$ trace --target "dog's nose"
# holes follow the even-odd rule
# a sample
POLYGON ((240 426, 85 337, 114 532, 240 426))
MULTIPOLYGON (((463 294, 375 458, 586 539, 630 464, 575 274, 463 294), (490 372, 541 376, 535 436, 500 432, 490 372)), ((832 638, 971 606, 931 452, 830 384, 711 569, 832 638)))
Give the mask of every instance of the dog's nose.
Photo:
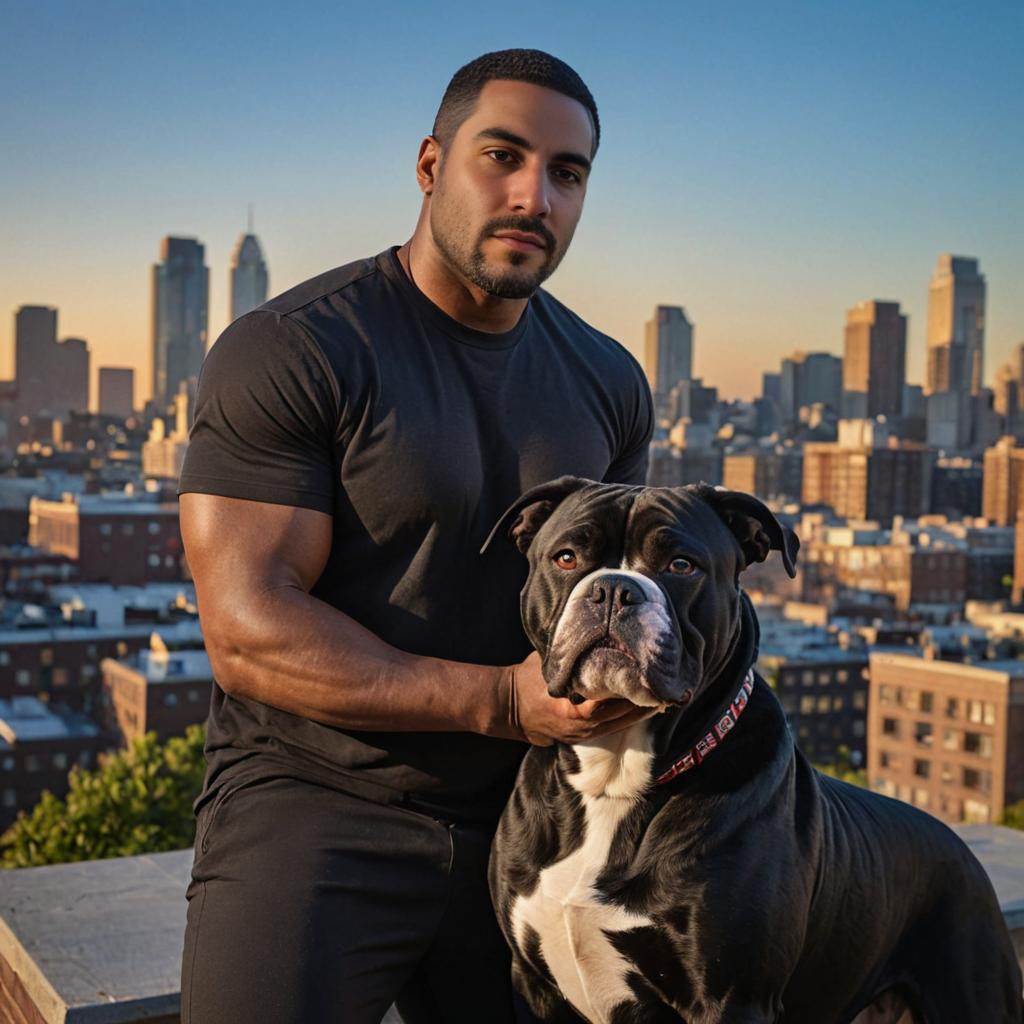
POLYGON ((589 600, 595 604, 612 603, 612 614, 618 614, 623 608, 644 603, 647 599, 643 590, 637 582, 629 577, 613 574, 606 574, 593 581, 589 600))

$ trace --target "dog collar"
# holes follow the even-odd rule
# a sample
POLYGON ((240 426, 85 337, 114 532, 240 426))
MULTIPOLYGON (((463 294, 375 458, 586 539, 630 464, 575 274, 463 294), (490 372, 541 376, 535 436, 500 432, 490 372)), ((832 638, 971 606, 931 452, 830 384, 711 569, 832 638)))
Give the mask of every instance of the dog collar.
POLYGON ((754 671, 750 668, 730 705, 711 730, 696 743, 690 750, 677 760, 663 773, 654 780, 654 785, 664 784, 699 765, 724 739, 733 728, 748 704, 754 683, 754 671))

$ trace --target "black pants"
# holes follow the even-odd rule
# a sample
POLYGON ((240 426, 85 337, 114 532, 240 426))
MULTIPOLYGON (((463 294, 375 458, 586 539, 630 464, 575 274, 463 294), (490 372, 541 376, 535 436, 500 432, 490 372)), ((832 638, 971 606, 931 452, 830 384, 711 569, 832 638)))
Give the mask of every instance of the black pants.
POLYGON ((278 778, 226 789, 199 812, 182 969, 182 1023, 197 1024, 377 1024, 393 1001, 407 1024, 510 1024, 534 1020, 512 993, 509 978, 509 954, 491 908, 485 875, 492 830, 479 826, 450 825, 400 807, 377 804, 302 781, 278 778))

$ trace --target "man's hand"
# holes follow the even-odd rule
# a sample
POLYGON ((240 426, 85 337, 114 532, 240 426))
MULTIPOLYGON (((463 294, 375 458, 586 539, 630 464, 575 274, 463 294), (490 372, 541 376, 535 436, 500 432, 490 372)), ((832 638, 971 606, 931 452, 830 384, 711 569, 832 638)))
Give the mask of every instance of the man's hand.
POLYGON ((542 674, 540 656, 534 651, 520 664, 509 668, 510 723, 517 726, 529 743, 545 747, 557 741, 568 744, 581 742, 624 729, 656 713, 657 708, 639 707, 624 699, 571 703, 568 699, 550 697, 542 674))

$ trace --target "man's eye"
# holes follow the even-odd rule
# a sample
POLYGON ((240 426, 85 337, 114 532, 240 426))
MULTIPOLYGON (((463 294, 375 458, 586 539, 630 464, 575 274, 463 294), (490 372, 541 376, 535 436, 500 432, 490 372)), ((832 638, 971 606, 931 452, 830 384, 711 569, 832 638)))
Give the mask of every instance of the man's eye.
POLYGON ((672 560, 668 566, 668 571, 674 574, 681 575, 688 575, 697 571, 697 567, 686 558, 678 557, 672 560))
POLYGON ((576 184, 581 181, 581 177, 577 172, 564 168, 555 169, 555 175, 561 179, 564 183, 576 184))
POLYGON ((497 162, 500 163, 509 163, 513 158, 513 154, 508 151, 500 150, 491 150, 487 155, 497 162))
POLYGON ((571 570, 577 568, 577 559, 575 553, 569 549, 564 549, 556 554, 554 558, 555 564, 560 568, 566 570, 571 570))

